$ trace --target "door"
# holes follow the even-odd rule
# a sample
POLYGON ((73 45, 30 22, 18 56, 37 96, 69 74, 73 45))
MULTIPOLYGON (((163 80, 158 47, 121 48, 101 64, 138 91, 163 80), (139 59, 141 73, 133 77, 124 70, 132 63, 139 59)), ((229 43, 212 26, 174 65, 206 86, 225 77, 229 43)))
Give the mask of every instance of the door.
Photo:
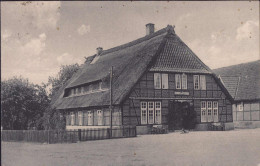
POLYGON ((183 108, 183 104, 181 102, 175 101, 169 101, 169 107, 168 122, 168 126, 169 130, 179 130, 183 128, 183 114, 184 116, 183 108))

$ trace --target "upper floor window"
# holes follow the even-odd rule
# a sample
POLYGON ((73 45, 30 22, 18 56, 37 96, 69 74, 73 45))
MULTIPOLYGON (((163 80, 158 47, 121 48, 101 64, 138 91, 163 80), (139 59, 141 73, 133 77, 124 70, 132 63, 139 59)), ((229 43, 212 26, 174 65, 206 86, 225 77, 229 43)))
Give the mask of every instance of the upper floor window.
POLYGON ((187 75, 185 74, 180 75, 182 74, 175 74, 175 79, 176 89, 187 89, 187 75))
POLYGON ((193 76, 194 82, 194 89, 197 90, 206 90, 206 80, 205 75, 195 75, 193 76))
POLYGON ((156 73, 154 73, 154 88, 157 89, 168 89, 168 74, 156 73))
POLYGON ((102 90, 102 85, 103 87, 101 80, 100 82, 96 82, 88 85, 84 85, 77 87, 69 89, 66 90, 65 97, 69 96, 73 96, 86 94, 100 91, 107 90, 107 88, 103 89, 102 90))

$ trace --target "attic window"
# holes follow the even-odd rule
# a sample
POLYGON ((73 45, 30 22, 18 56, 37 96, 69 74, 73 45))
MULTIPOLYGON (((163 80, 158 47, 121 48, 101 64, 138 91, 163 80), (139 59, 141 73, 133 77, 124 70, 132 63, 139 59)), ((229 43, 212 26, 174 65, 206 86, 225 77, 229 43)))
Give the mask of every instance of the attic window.
POLYGON ((107 86, 105 85, 103 85, 102 81, 97 81, 99 82, 93 82, 92 84, 84 85, 77 87, 69 89, 66 89, 66 92, 64 97, 77 96, 84 95, 86 94, 99 92, 103 91, 107 91, 109 89, 105 87, 107 86))

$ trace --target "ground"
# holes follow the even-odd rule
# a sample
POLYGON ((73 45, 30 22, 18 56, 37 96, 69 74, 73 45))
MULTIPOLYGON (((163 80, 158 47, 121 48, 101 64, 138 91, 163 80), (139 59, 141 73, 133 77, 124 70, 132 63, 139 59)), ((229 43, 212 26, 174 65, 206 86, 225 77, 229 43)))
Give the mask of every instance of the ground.
POLYGON ((2 166, 15 166, 19 165, 24 166, 97 166, 173 166, 246 166, 260 166, 260 129, 243 129, 245 130, 223 131, 204 131, 190 132, 186 134, 180 134, 180 132, 171 133, 164 135, 144 135, 133 138, 114 139, 110 140, 92 141, 67 144, 42 144, 28 143, 6 142, 2 142, 2 166))

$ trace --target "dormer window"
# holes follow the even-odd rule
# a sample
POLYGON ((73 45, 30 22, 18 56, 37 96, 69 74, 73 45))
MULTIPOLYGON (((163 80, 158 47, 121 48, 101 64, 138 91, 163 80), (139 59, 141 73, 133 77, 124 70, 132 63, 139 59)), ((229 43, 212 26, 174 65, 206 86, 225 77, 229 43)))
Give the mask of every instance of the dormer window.
POLYGON ((102 82, 99 82, 99 90, 102 90, 102 82))
POLYGON ((104 84, 103 86, 102 81, 98 81, 94 82, 92 84, 84 85, 81 86, 68 89, 65 90, 65 93, 64 97, 75 96, 83 95, 91 93, 99 92, 108 90, 108 88, 106 88, 106 84, 104 84))

